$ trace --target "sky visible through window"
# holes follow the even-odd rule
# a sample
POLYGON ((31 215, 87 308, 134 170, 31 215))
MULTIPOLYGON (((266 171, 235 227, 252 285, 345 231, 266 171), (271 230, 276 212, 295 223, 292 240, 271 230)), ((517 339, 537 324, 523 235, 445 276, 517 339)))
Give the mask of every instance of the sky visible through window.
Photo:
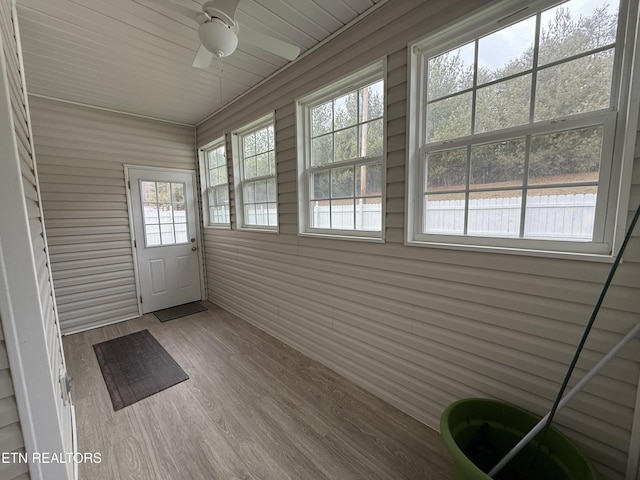
MULTIPOLYGON (((532 25, 531 28, 507 28, 486 36, 481 40, 484 48, 480 48, 478 54, 479 65, 494 70, 501 67, 533 46, 533 39, 532 34, 535 27, 535 16, 530 21, 532 25)), ((547 11, 543 16, 542 24, 543 29, 547 20, 555 15, 555 10, 560 7, 569 9, 572 18, 577 19, 581 16, 585 17, 593 14, 596 9, 609 4, 610 11, 614 11, 617 7, 610 2, 601 0, 573 0, 559 5, 547 11)), ((472 46, 458 48, 461 59, 465 66, 473 65, 474 61, 473 57, 474 53, 472 46)), ((527 21, 524 25, 529 26, 527 21)))

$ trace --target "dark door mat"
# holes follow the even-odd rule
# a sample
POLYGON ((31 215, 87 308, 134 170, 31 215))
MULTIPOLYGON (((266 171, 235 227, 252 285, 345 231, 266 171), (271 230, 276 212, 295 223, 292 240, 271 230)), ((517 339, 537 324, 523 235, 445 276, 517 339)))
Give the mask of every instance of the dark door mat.
POLYGON ((113 404, 114 412, 188 379, 189 377, 162 346, 157 341, 147 329, 93 345, 94 350, 113 404))
POLYGON ((156 317, 162 322, 164 322, 185 316, 208 310, 207 308, 198 302, 193 302, 153 312, 156 317))

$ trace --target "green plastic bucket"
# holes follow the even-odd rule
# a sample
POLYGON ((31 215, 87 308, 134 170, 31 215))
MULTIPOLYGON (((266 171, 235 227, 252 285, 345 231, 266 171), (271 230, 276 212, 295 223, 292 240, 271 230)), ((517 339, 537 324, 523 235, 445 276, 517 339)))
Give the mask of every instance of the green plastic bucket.
MULTIPOLYGON (((492 478, 485 474, 502 459, 507 452, 539 422, 540 417, 518 407, 489 399, 470 398, 458 401, 448 406, 441 416, 440 427, 442 436, 449 450, 453 455, 455 480, 488 480, 492 478)), ((536 438, 513 458, 495 478, 502 480, 520 479, 539 480, 594 480, 598 478, 596 472, 585 457, 563 434, 551 427, 546 434, 544 442, 537 455, 536 460, 532 465, 531 460, 537 447, 536 438), (531 465, 532 469, 529 476, 524 476, 531 465)))

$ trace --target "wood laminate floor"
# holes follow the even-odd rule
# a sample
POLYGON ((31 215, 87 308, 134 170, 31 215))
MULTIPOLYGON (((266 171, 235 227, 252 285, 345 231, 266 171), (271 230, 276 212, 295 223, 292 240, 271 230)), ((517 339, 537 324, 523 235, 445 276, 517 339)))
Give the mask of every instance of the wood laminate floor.
POLYGON ((68 369, 73 379, 72 392, 76 409, 79 452, 100 452, 102 463, 84 463, 79 466, 80 480, 141 479, 188 480, 192 479, 357 480, 451 479, 451 459, 438 433, 363 390, 348 380, 215 305, 206 302, 208 311, 160 324, 153 315, 65 337, 64 342, 68 369), (96 343, 147 328, 190 376, 188 380, 114 413, 92 346, 96 343))

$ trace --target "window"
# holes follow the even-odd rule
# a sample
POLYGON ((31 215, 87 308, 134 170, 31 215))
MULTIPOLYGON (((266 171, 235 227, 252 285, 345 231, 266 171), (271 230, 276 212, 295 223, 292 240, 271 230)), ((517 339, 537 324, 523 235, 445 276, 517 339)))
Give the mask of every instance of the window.
POLYGON ((621 36, 625 31, 617 3, 606 0, 573 0, 562 3, 541 0, 514 14, 500 5, 447 31, 413 44, 410 96, 410 140, 408 241, 604 254, 610 253, 617 191, 621 167, 621 154, 616 148, 616 128, 627 105, 621 87, 623 60, 621 36))
POLYGON ((239 199, 238 219, 241 228, 270 230, 276 230, 278 225, 277 192, 274 123, 272 113, 234 133, 234 174, 236 178, 236 194, 239 199))
POLYGON ((384 65, 381 61, 361 71, 309 95, 298 101, 299 151, 299 194, 300 228, 302 234, 335 235, 365 238, 382 238, 385 136, 385 106, 384 65))
POLYGON ((165 182, 140 180, 141 197, 143 202, 145 242, 146 247, 173 245, 184 243, 188 243, 189 236, 187 226, 186 205, 184 196, 185 190, 185 184, 181 182, 165 182))
POLYGON ((217 140, 209 147, 203 150, 203 156, 201 168, 204 189, 203 196, 207 210, 206 222, 208 226, 230 226, 229 194, 228 175, 226 155, 225 141, 224 137, 217 140))

